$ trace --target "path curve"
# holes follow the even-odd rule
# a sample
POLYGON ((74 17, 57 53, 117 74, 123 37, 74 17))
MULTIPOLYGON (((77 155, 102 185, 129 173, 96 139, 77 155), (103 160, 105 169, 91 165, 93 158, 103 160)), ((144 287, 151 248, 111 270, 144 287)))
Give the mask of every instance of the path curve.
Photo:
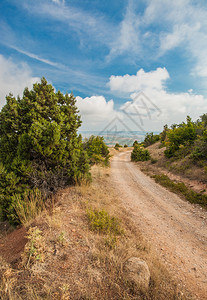
POLYGON ((137 165, 130 161, 130 151, 120 153, 113 158, 111 165, 112 181, 118 192, 125 206, 133 214, 133 219, 137 224, 147 239, 161 257, 163 261, 167 264, 168 268, 193 295, 198 299, 207 299, 207 212, 198 206, 188 203, 154 182, 154 180, 142 173, 137 165))

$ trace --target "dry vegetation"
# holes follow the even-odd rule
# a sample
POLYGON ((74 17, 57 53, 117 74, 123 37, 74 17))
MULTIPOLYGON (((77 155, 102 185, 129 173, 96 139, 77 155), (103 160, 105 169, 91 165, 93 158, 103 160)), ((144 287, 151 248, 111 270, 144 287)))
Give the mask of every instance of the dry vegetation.
MULTIPOLYGON (((59 193, 55 202, 50 212, 44 210, 30 225, 25 224, 27 232, 27 242, 22 253, 13 260, 12 256, 5 252, 0 262, 0 274, 1 278, 0 291, 0 299, 123 299, 186 299, 178 289, 165 267, 161 263, 134 224, 129 214, 124 209, 110 183, 110 169, 94 166, 92 172, 93 184, 71 187, 59 193), (145 260, 149 267, 151 275, 149 291, 143 291, 137 286, 131 285, 126 279, 123 269, 124 262, 133 255, 145 260), (105 219, 110 225, 106 231, 90 225, 94 221, 92 212, 101 212, 104 217, 99 224, 105 226, 105 219)), ((7 244, 10 238, 11 233, 6 238, 7 244)), ((3 242, 0 251, 5 247, 3 242)))

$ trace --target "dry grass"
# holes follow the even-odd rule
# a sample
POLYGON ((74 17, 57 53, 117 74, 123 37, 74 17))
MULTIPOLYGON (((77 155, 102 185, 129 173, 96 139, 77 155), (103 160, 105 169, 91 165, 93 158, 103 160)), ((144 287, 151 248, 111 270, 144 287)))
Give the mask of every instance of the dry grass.
POLYGON ((33 223, 28 231, 29 239, 22 257, 15 269, 1 260, 0 270, 1 275, 0 294, 1 299, 119 299, 186 299, 177 289, 176 285, 167 271, 153 252, 133 222, 130 216, 122 206, 116 193, 110 183, 110 169, 95 166, 92 171, 93 175, 93 183, 89 186, 84 185, 68 188, 58 196, 59 200, 50 213, 44 211, 33 223), (133 286, 126 280, 123 270, 123 266, 126 260, 133 256, 139 257, 147 262, 151 273, 151 277, 149 290, 144 292, 137 286, 133 286), (120 222, 125 234, 117 235, 115 241, 109 232, 96 232, 90 230, 89 222, 87 216, 87 209, 106 211, 109 216, 115 216, 120 222), (37 251, 33 255, 34 247, 37 251), (43 259, 36 259, 42 256, 43 259), (26 268, 23 262, 26 261, 26 268))
POLYGON ((35 190, 33 191, 25 192, 24 195, 24 199, 22 199, 20 195, 16 194, 18 195, 13 196, 14 198, 14 202, 13 206, 21 224, 25 226, 29 225, 31 221, 37 217, 45 208, 45 205, 43 197, 40 191, 39 190, 35 190))

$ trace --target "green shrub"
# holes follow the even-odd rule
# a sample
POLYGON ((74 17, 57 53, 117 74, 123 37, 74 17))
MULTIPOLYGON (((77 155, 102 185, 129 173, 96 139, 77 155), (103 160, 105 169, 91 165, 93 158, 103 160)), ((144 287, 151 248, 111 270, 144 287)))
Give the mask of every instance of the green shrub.
POLYGON ((205 129, 200 137, 199 135, 198 138, 196 142, 195 143, 195 148, 191 155, 191 157, 194 161, 199 160, 207 160, 207 130, 205 129))
POLYGON ((143 142, 145 148, 146 147, 147 147, 155 143, 160 140, 160 136, 158 135, 154 135, 152 131, 151 133, 147 133, 145 136, 144 143, 143 142))
POLYGON ((117 142, 114 147, 115 150, 119 150, 119 148, 123 147, 119 144, 117 142))
POLYGON ((124 148, 127 148, 129 146, 126 144, 125 143, 124 148))
POLYGON ((169 158, 175 156, 176 156, 176 151, 178 151, 181 144, 182 145, 186 148, 186 151, 189 147, 189 146, 193 144, 195 139, 196 139, 196 127, 194 123, 192 122, 190 117, 188 115, 187 120, 188 121, 179 125, 173 124, 172 129, 167 131, 167 138, 168 140, 166 144, 167 144, 167 148, 164 152, 165 156, 169 158))
POLYGON ((104 233, 108 234, 119 235, 123 233, 123 230, 122 230, 118 219, 114 217, 112 217, 104 210, 93 210, 91 209, 87 211, 87 215, 90 225, 91 230, 97 231, 100 233, 104 233))
POLYGON ((133 148, 134 146, 139 144, 137 140, 135 140, 133 144, 133 148))
POLYGON ((134 161, 148 161, 150 159, 150 155, 148 150, 147 149, 143 149, 143 148, 136 144, 135 144, 134 148, 131 154, 131 160, 134 161))
POLYGON ((160 134, 160 141, 163 142, 165 141, 167 137, 167 133, 169 130, 167 123, 166 126, 165 124, 163 130, 160 134))
POLYGON ((84 148, 86 151, 88 155, 89 159, 91 165, 96 164, 100 164, 109 165, 109 157, 110 159, 109 151, 107 146, 104 142, 104 138, 103 137, 95 136, 92 135, 91 137, 84 142, 84 148))
POLYGON ((22 200, 25 190, 34 190, 38 189, 43 194, 47 196, 56 191, 59 187, 63 187, 69 184, 79 182, 83 179, 90 179, 89 166, 87 153, 83 150, 82 137, 77 135, 77 129, 80 127, 81 123, 75 103, 75 99, 73 95, 63 95, 60 91, 55 92, 51 84, 47 84, 46 78, 42 78, 41 83, 33 85, 33 89, 30 92, 26 87, 22 98, 15 98, 11 94, 6 97, 6 104, 0 113, 0 160, 2 163, 0 166, 0 204, 3 218, 8 220, 13 223, 20 222, 15 212, 12 202, 17 194, 22 200))

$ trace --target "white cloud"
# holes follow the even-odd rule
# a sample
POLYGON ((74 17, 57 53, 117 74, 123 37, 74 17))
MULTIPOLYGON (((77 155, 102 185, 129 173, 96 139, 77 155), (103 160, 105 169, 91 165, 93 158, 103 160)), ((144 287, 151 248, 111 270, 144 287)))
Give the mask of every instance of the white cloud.
POLYGON ((59 4, 64 4, 65 2, 65 0, 52 0, 52 2, 59 4))
POLYGON ((15 46, 9 45, 7 45, 11 48, 29 57, 44 63, 50 65, 54 67, 63 68, 64 68, 64 66, 60 64, 44 58, 42 58, 35 54, 21 49, 15 46))
POLYGON ((195 61, 195 65, 192 69, 192 74, 203 77, 207 77, 207 56, 206 52, 207 46, 207 10, 206 3, 196 2, 198 3, 188 0, 176 0, 172 1, 168 0, 164 1, 160 0, 148 0, 148 5, 143 18, 144 22, 149 25, 153 24, 158 26, 162 26, 157 38, 160 42, 159 49, 159 56, 163 55, 168 51, 177 47, 182 47, 182 51, 189 57, 195 61), (164 23, 166 27, 162 27, 164 23))
POLYGON ((0 55, 0 106, 2 107, 6 102, 5 97, 10 93, 11 93, 15 96, 19 95, 21 96, 23 91, 25 87, 32 88, 33 83, 34 83, 40 80, 38 77, 33 77, 31 73, 31 71, 27 64, 23 63, 19 63, 17 64, 10 59, 5 58, 4 56, 0 55))
POLYGON ((64 32, 68 32, 68 28, 73 30, 76 34, 80 42, 80 46, 85 47, 92 47, 93 44, 98 42, 100 44, 109 46, 114 39, 115 35, 117 34, 116 30, 116 26, 112 23, 114 22, 106 21, 103 15, 99 13, 96 14, 80 8, 80 6, 75 6, 75 2, 73 5, 69 5, 63 1, 59 0, 52 0, 51 2, 43 1, 38 0, 35 7, 31 1, 27 1, 22 4, 24 8, 28 10, 32 15, 37 14, 35 15, 40 16, 43 18, 50 18, 63 24, 67 26, 61 28, 61 34, 64 32))
POLYGON ((149 87, 152 88, 159 90, 162 89, 164 84, 169 77, 169 74, 166 68, 158 68, 154 71, 146 72, 142 69, 139 70, 136 75, 129 75, 127 74, 123 76, 111 76, 108 84, 111 90, 112 91, 125 92, 131 92, 143 90, 149 87))
POLYGON ((123 20, 120 24, 117 36, 117 38, 115 38, 111 44, 111 47, 110 52, 107 58, 109 60, 119 55, 123 54, 127 52, 134 53, 136 53, 136 56, 140 51, 141 47, 141 43, 139 37, 139 23, 140 25, 139 19, 136 15, 134 11, 133 3, 131 0, 126 10, 126 13, 123 20))
POLYGON ((102 96, 95 96, 83 98, 77 96, 76 99, 77 100, 76 104, 80 112, 81 118, 83 122, 81 129, 84 130, 102 130, 107 124, 109 122, 115 117, 117 113, 114 109, 114 104, 113 100, 109 100, 107 103, 106 99, 102 96))
MULTIPOLYGON (((207 112, 207 99, 202 95, 198 95, 194 94, 192 89, 184 93, 171 93, 165 90, 164 82, 170 77, 166 69, 157 68, 157 70, 146 73, 142 70, 137 72, 137 75, 111 76, 110 78, 109 85, 112 91, 126 93, 130 93, 131 100, 123 104, 120 109, 126 112, 138 123, 146 130, 161 130, 164 124, 170 125, 174 123, 180 123, 185 120, 186 116, 189 115, 195 120, 202 114, 207 112), (149 99, 144 97, 144 101, 140 98, 137 100, 132 100, 137 98, 137 94, 141 89, 149 99)), ((130 118, 126 116, 124 120, 134 130, 139 130, 135 123, 130 121, 130 118)))

